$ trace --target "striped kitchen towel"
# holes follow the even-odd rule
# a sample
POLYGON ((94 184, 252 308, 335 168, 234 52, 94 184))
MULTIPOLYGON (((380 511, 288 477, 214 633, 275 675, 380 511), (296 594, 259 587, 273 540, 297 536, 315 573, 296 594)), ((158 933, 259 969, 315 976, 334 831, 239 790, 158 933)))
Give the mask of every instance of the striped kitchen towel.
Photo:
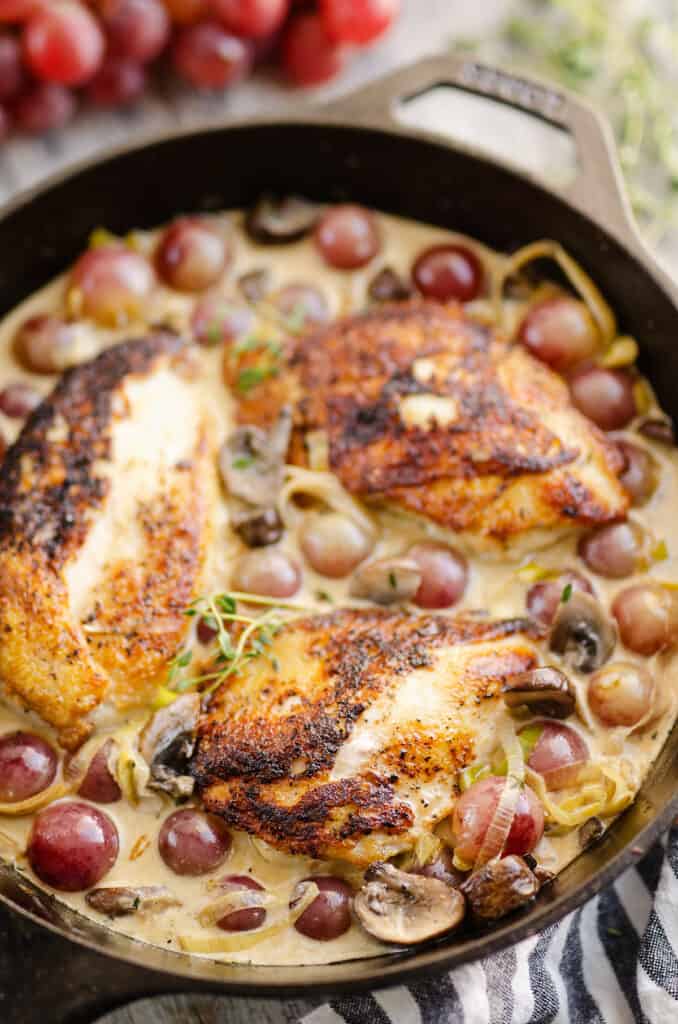
POLYGON ((635 867, 628 870, 616 883, 556 925, 506 951, 431 980, 367 995, 338 998, 297 1019, 303 1024, 678 1024, 678 826, 635 867))

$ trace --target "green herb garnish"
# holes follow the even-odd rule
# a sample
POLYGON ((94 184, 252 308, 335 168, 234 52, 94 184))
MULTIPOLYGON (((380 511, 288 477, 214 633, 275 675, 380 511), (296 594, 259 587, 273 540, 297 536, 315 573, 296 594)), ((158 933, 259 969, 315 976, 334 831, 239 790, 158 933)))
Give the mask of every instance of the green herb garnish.
POLYGON ((563 589, 560 599, 561 603, 567 603, 570 599, 572 595, 573 591, 573 586, 571 582, 568 582, 563 589))

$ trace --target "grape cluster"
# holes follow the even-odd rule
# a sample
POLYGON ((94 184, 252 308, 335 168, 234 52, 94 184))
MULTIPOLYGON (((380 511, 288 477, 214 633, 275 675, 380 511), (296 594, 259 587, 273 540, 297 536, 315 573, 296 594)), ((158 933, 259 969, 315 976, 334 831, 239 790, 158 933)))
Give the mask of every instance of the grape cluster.
POLYGON ((247 76, 257 64, 279 62, 286 78, 296 86, 313 86, 327 81, 342 71, 355 48, 371 44, 387 29, 397 16, 400 0, 157 0, 0 0, 0 142, 13 130, 35 135, 62 126, 72 118, 81 99, 97 108, 113 108, 131 105, 144 94, 152 68, 168 63, 181 78, 195 88, 211 90, 227 88, 247 76))

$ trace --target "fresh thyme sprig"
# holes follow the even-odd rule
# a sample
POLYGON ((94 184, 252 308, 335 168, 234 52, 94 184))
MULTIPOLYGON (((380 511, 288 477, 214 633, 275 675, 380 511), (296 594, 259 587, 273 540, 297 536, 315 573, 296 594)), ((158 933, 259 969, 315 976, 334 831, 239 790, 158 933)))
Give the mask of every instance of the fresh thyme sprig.
POLYGON ((463 48, 476 50, 484 58, 531 71, 583 93, 598 104, 610 117, 619 147, 619 154, 635 211, 651 241, 658 242, 678 226, 678 120, 675 115, 674 95, 677 83, 678 49, 678 17, 673 6, 657 8, 657 14, 647 10, 649 5, 614 3, 609 0, 525 0, 503 26, 498 38, 463 42, 463 48))
MULTIPOLYGON (((284 622, 279 613, 287 611, 306 612, 312 610, 295 602, 286 602, 249 593, 231 592, 208 597, 199 597, 191 603, 184 613, 188 618, 199 616, 215 633, 215 643, 218 650, 213 671, 197 675, 184 675, 183 671, 191 664, 193 653, 189 648, 180 652, 169 662, 166 690, 176 694, 201 686, 201 693, 210 693, 250 660, 264 654, 281 628, 284 622), (238 601, 268 609, 257 617, 238 612, 238 601), (231 623, 243 626, 235 644, 228 628, 231 623)), ((277 672, 277 660, 273 656, 270 661, 277 672)))

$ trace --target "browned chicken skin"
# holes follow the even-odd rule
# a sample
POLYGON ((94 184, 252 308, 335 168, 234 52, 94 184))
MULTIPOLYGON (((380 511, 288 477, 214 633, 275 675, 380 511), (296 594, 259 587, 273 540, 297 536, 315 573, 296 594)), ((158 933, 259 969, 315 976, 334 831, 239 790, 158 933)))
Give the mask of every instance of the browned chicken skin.
POLYGON ((292 854, 342 858, 363 865, 412 847, 417 837, 448 815, 454 801, 456 773, 476 758, 489 755, 504 702, 497 696, 505 679, 536 665, 533 627, 523 620, 494 621, 469 615, 456 618, 345 608, 329 614, 294 620, 282 629, 265 653, 250 661, 216 691, 201 724, 192 770, 206 807, 232 824, 292 854))
MULTIPOLYGON (((271 424, 283 403, 292 403, 296 415, 290 459, 307 465, 309 439, 323 431, 328 443, 329 467, 349 492, 368 501, 394 506, 467 537, 476 547, 506 549, 523 541, 523 548, 539 538, 552 541, 560 532, 623 518, 629 499, 615 476, 621 465, 616 447, 571 405, 565 382, 518 345, 509 345, 497 332, 470 319, 460 306, 419 300, 385 307, 333 323, 290 344, 281 374, 253 388, 240 400, 240 421, 271 424)), ((231 381, 236 368, 227 358, 226 372, 231 381)))
POLYGON ((142 702, 181 640, 187 624, 182 612, 195 594, 207 537, 207 512, 214 473, 205 424, 183 363, 185 343, 170 333, 158 333, 108 349, 97 358, 66 373, 51 394, 31 416, 0 469, 0 678, 5 693, 29 707, 57 729, 64 746, 75 747, 92 728, 88 716, 108 696, 119 705, 142 702), (180 434, 170 417, 183 416, 180 434), (158 400, 164 392, 170 408, 158 400))

